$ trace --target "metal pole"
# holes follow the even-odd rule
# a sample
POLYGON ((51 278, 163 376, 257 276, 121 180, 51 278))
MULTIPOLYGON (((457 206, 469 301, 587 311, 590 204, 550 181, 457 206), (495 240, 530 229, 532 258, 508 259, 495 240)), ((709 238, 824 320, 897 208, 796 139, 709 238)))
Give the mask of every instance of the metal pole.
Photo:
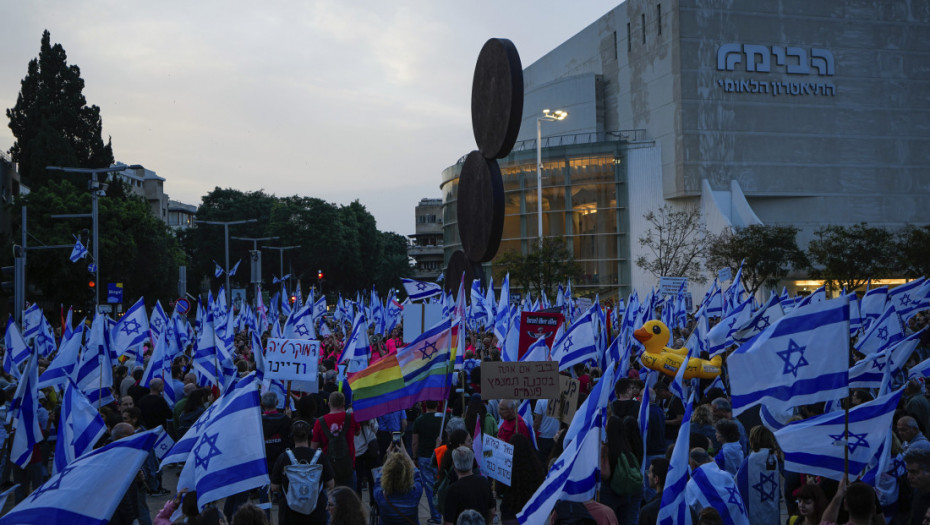
POLYGON ((22 263, 22 292, 16 297, 15 289, 16 285, 14 283, 14 297, 15 321, 21 325, 25 299, 26 282, 27 242, 27 207, 23 206, 21 212, 22 225, 21 229, 22 263))
POLYGON ((92 217, 93 239, 93 255, 95 267, 95 315, 99 308, 99 294, 100 284, 99 274, 100 270, 99 249, 98 211, 98 184, 97 173, 95 170, 92 174, 92 217))
POLYGON ((229 229, 228 231, 229 224, 224 222, 224 231, 225 253, 225 286, 227 306, 231 300, 230 284, 229 271, 229 229))
POLYGON ((543 223, 542 192, 541 159, 541 125, 542 119, 537 118, 537 170, 537 202, 538 224, 538 233, 539 247, 542 248, 543 242, 543 223))

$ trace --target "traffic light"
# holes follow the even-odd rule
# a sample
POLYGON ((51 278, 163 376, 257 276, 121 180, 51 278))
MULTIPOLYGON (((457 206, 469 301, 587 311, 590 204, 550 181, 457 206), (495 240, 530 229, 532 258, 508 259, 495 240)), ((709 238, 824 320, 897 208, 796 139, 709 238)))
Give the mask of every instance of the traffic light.
POLYGON ((96 287, 96 282, 94 278, 92 277, 90 277, 88 281, 88 285, 89 289, 93 291, 96 287))
POLYGON ((296 300, 296 296, 293 295, 289 297, 290 304, 294 304, 296 300))
POLYGON ((324 277, 323 271, 321 270, 322 269, 318 270, 318 280, 322 281, 324 277))

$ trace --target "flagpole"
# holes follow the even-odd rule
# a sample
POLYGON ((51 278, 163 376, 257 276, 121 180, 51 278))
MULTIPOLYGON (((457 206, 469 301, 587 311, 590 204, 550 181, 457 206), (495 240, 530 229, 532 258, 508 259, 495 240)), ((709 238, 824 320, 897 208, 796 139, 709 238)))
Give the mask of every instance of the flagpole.
MULTIPOLYGON (((846 442, 844 444, 844 476, 848 481, 849 467, 849 448, 848 444, 849 436, 849 413, 851 402, 851 390, 847 396, 844 413, 844 437, 846 442)), ((847 362, 852 362, 852 346, 850 345, 848 352, 848 357, 847 362)))

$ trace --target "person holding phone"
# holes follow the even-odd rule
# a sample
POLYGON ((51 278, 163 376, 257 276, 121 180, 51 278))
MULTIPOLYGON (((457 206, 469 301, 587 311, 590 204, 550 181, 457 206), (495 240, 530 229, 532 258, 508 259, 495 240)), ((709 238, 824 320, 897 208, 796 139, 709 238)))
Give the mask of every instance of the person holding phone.
POLYGON ((381 471, 380 477, 376 482, 374 500, 379 512, 379 525, 405 525, 418 523, 418 509, 423 490, 421 478, 402 442, 402 433, 395 432, 381 471))

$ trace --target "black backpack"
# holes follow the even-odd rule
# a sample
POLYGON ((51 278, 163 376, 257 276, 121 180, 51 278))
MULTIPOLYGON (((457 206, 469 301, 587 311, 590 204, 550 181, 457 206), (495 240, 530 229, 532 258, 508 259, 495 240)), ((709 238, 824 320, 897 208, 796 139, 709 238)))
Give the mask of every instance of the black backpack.
POLYGON ((348 483, 351 479, 354 470, 353 463, 354 459, 351 454, 346 434, 352 423, 351 414, 346 414, 342 428, 334 433, 330 429, 324 418, 321 418, 320 423, 327 438, 327 451, 329 455, 333 466, 335 482, 338 484, 348 483))

